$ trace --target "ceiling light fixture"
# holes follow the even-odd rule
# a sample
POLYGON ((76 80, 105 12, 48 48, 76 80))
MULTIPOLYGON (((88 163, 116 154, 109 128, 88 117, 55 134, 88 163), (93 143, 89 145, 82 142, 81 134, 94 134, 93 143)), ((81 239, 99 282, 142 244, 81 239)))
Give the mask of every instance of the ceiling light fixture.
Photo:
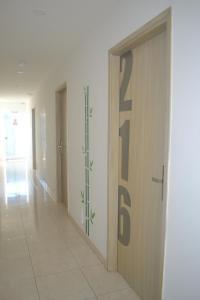
POLYGON ((23 68, 24 68, 26 64, 25 61, 21 60, 20 62, 19 60, 18 67, 23 68))
POLYGON ((24 71, 23 70, 19 70, 18 69, 17 74, 24 74, 24 71))

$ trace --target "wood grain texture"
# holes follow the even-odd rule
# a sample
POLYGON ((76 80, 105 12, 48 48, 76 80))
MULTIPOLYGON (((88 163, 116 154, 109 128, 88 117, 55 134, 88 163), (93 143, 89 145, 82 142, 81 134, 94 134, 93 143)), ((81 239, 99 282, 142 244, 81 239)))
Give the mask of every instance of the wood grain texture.
POLYGON ((117 231, 118 223, 117 219, 118 211, 118 164, 118 144, 119 126, 118 128, 119 120, 119 90, 118 92, 119 84, 119 67, 120 69, 119 61, 119 57, 111 54, 109 56, 109 63, 110 67, 109 74, 110 74, 109 81, 110 90, 109 99, 110 99, 109 106, 109 124, 108 133, 109 131, 108 142, 109 146, 108 151, 108 199, 111 201, 108 201, 108 227, 107 250, 107 269, 110 271, 117 271, 117 231))
POLYGON ((170 101, 170 62, 171 40, 171 13, 169 9, 129 37, 110 50, 110 56, 115 58, 110 61, 110 102, 109 139, 109 152, 116 144, 116 136, 112 137, 127 118, 131 120, 130 129, 131 136, 130 147, 131 158, 129 168, 130 178, 128 182, 121 180, 120 172, 121 140, 119 144, 118 157, 109 155, 108 206, 108 270, 116 270, 116 264, 119 271, 127 280, 140 296, 142 300, 161 300, 164 252, 166 204, 168 186, 167 178, 168 172, 170 101), (134 58, 132 78, 127 91, 126 99, 133 98, 133 112, 122 112, 117 122, 116 110, 118 106, 119 94, 117 96, 117 81, 119 70, 119 55, 132 48, 134 58), (116 200, 117 186, 119 182, 130 191, 132 203, 131 209, 127 207, 131 216, 132 234, 128 248, 116 241, 117 231, 116 221, 117 221, 118 204, 116 200), (162 164, 165 164, 164 198, 162 203, 162 186, 153 182, 151 177, 162 178, 162 164), (112 175, 117 169, 117 164, 119 181, 112 175), (111 230, 111 223, 115 225, 111 230), (116 261, 116 250, 118 253, 116 261))
POLYGON ((56 148, 57 154, 57 197, 58 201, 64 202, 67 207, 67 192, 68 194, 67 184, 68 180, 67 175, 67 93, 66 86, 65 86, 61 88, 63 89, 57 91, 56 94, 56 142, 57 150, 56 148), (61 142, 62 144, 62 150, 61 153, 58 149, 58 144, 59 146, 61 142))
MULTIPOLYGON (((154 300, 161 299, 162 264, 161 260, 163 207, 162 196, 162 184, 157 184, 152 181, 152 176, 158 178, 162 178, 162 167, 164 163, 164 148, 166 92, 165 67, 165 31, 133 49, 134 61, 134 67, 133 74, 129 89, 132 94, 131 98, 134 99, 134 106, 132 112, 124 113, 120 121, 124 122, 124 119, 130 119, 131 123, 130 136, 130 152, 129 179, 126 185, 132 201, 132 205, 129 211, 131 218, 131 240, 128 247, 124 246, 119 242, 118 245, 118 270, 127 280, 143 300, 154 300)), ((125 182, 121 182, 119 175, 119 183, 125 186, 125 182)))

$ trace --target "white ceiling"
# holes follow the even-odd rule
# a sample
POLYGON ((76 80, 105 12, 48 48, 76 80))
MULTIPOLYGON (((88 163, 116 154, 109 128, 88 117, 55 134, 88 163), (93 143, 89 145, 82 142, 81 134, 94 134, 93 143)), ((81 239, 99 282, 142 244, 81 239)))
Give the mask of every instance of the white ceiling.
POLYGON ((37 90, 42 80, 48 72, 58 64, 59 60, 67 56, 72 50, 83 38, 87 34, 89 34, 90 28, 99 23, 111 12, 119 0, 0 0, 0 97, 18 97, 24 96, 37 90), (33 11, 39 9, 44 10, 46 14, 42 16, 37 16, 33 11), (24 74, 16 74, 20 69, 24 69, 24 74), (24 67, 19 67, 20 62, 25 63, 24 67))

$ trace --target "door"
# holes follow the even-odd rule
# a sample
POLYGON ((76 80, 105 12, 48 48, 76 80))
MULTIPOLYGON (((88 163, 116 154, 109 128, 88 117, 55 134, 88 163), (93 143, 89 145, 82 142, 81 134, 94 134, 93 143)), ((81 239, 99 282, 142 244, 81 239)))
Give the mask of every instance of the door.
POLYGON ((120 56, 120 66, 119 133, 119 149, 118 206, 118 244, 117 248, 118 270, 134 289, 143 300, 161 300, 163 264, 163 233, 164 213, 163 194, 165 146, 166 118, 167 105, 166 80, 167 69, 166 64, 166 31, 162 31, 131 49, 120 56))
POLYGON ((66 145, 67 135, 67 109, 66 100, 67 102, 66 95, 66 87, 65 87, 57 92, 56 93, 56 127, 57 139, 56 137, 57 143, 56 141, 57 149, 57 191, 58 201, 59 201, 63 202, 67 207, 67 155, 66 151, 67 151, 66 145))
POLYGON ((35 109, 32 109, 32 165, 34 170, 36 170, 36 135, 35 120, 35 109))

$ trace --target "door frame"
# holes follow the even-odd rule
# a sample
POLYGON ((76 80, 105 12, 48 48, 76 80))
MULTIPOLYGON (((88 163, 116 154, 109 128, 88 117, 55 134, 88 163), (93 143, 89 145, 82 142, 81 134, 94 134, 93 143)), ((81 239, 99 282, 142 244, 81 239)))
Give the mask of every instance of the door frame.
MULTIPOLYGON (((57 196, 57 201, 60 202, 59 199, 60 195, 59 194, 59 182, 58 167, 59 169, 58 162, 58 153, 57 149, 58 131, 57 133, 58 128, 58 124, 57 107, 57 100, 58 102, 60 98, 59 94, 65 89, 66 89, 66 112, 67 114, 67 106, 68 108, 67 101, 67 83, 65 82, 59 86, 55 91, 55 118, 56 136, 56 183, 57 191, 56 198, 57 196)), ((67 165, 68 157, 68 119, 66 114, 66 165, 67 165)), ((68 211, 68 185, 68 166, 66 170, 66 174, 67 180, 66 179, 67 189, 67 196, 66 194, 67 199, 66 204, 65 202, 67 213, 68 211)))
POLYGON ((33 109, 32 107, 31 114, 32 132, 32 166, 33 170, 36 170, 37 163, 36 154, 36 111, 35 106, 33 109))
POLYGON ((108 204, 107 237, 107 269, 110 271, 117 271, 117 255, 118 233, 118 153, 119 125, 119 91, 120 83, 119 79, 120 59, 120 55, 162 32, 165 30, 167 38, 167 47, 166 51, 167 59, 167 72, 166 76, 167 80, 167 116, 166 120, 165 149, 164 159, 165 167, 164 197, 163 201, 164 205, 164 219, 163 230, 162 253, 162 260, 164 264, 165 239, 166 207, 166 203, 168 192, 168 170, 169 166, 168 162, 169 158, 170 129, 171 91, 171 7, 146 24, 108 51, 109 59, 109 110, 108 133, 108 204))

